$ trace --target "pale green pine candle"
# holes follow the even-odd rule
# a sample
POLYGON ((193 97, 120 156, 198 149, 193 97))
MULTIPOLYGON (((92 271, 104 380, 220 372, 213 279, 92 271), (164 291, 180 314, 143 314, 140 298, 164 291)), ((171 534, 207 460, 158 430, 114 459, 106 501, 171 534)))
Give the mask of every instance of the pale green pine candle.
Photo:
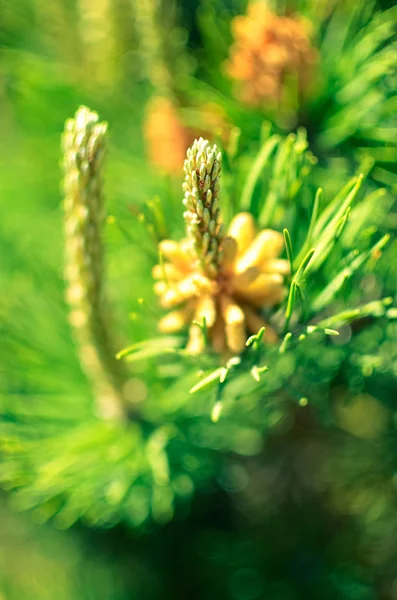
POLYGON ((202 138, 194 142, 187 152, 187 157, 184 164, 185 180, 183 187, 185 194, 183 203, 186 208, 184 215, 187 228, 188 237, 192 240, 195 252, 204 273, 210 277, 216 277, 222 260, 223 227, 220 218, 219 198, 220 178, 222 157, 216 145, 212 145, 206 140, 202 138))
POLYGON ((83 369, 93 385, 99 412, 105 418, 120 418, 124 414, 122 386, 123 379, 119 364, 115 358, 115 348, 113 343, 103 290, 104 264, 101 231, 105 215, 103 196, 102 170, 106 149, 107 124, 99 122, 98 115, 85 107, 80 107, 74 118, 66 122, 62 142, 64 157, 63 163, 65 175, 64 179, 65 243, 65 276, 67 284, 66 298, 70 308, 70 322, 74 330, 83 369))

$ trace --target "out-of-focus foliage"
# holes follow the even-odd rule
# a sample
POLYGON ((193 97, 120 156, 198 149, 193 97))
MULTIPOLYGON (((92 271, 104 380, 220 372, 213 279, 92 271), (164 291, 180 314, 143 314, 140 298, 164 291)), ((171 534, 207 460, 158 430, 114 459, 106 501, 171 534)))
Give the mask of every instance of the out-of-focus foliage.
MULTIPOLYGON (((0 478, 14 512, 29 509, 32 518, 72 532, 57 533, 25 523, 25 518, 1 506, 0 594, 9 599, 83 598, 222 598, 234 600, 313 598, 367 599, 396 597, 395 389, 397 372, 395 309, 388 299, 396 294, 396 266, 395 217, 391 211, 395 182, 395 82, 394 9, 383 13, 370 2, 306 2, 293 5, 314 23, 314 44, 323 59, 321 92, 287 115, 249 109, 237 101, 222 68, 231 44, 230 19, 246 11, 246 2, 203 0, 198 7, 193 3, 66 0, 55 2, 0 0, 0 124, 3 142, 0 146, 0 458, 0 478), (275 347, 264 347, 254 338, 239 361, 224 365, 210 353, 194 361, 183 350, 185 336, 159 337, 156 328, 160 316, 149 273, 158 260, 156 245, 161 238, 184 236, 179 172, 168 175, 146 161, 142 130, 146 103, 154 95, 170 100, 187 134, 211 136, 221 146, 224 159, 221 201, 226 224, 238 210, 251 210, 261 227, 286 228, 287 245, 291 239, 293 272, 284 305, 267 315, 281 338, 275 347), (137 422, 103 422, 95 412, 95 394, 82 372, 68 323, 64 296, 59 140, 65 121, 84 102, 110 123, 110 148, 105 172, 108 215, 103 235, 107 254, 107 287, 120 349, 130 343, 128 393, 137 422), (141 8, 162 33, 155 53, 142 43, 141 8), (169 73, 162 88, 151 75, 157 67, 169 73), (312 247, 318 250, 304 272, 298 269, 312 247), (371 169, 371 157, 378 162, 363 183, 356 176, 371 169), (304 132, 297 124, 307 127, 311 153, 304 132), (94 534, 86 525, 105 529, 94 534)), ((276 2, 273 10, 284 12, 284 3, 276 2)))
MULTIPOLYGON (((272 423, 275 397, 280 414, 293 414, 291 399, 298 405, 313 404, 328 423, 332 417, 327 394, 332 381, 350 357, 350 336, 345 332, 340 343, 325 342, 324 337, 336 335, 341 324, 350 332, 352 320, 376 317, 393 317, 392 299, 384 296, 382 282, 373 275, 366 292, 350 282, 361 282, 367 269, 370 274, 390 236, 380 236, 373 223, 377 209, 381 220, 392 203, 387 193, 374 192, 357 202, 363 177, 353 178, 334 199, 323 201, 306 182, 313 158, 305 149, 307 144, 303 135, 282 140, 276 135, 266 138, 256 157, 235 156, 225 173, 225 213, 247 209, 260 221, 276 227, 289 226, 285 233, 292 270, 289 292, 281 308, 266 315, 281 337, 278 346, 263 345, 254 337, 241 357, 222 366, 212 354, 195 359, 183 352, 181 337, 149 339, 154 333, 155 320, 144 315, 153 302, 148 289, 135 271, 133 292, 127 292, 127 304, 132 308, 140 291, 146 298, 133 313, 133 323, 141 322, 141 332, 132 328, 135 345, 123 352, 134 368, 127 383, 142 422, 122 424, 102 422, 93 412, 91 397, 75 386, 82 378, 58 380, 60 371, 55 362, 53 383, 43 375, 34 381, 32 375, 46 369, 49 359, 62 362, 62 336, 56 344, 53 329, 49 335, 58 352, 46 347, 32 350, 30 370, 16 377, 18 388, 4 398, 2 434, 3 463, 0 476, 7 488, 16 490, 15 501, 20 508, 33 507, 65 527, 82 518, 91 523, 114 523, 125 519, 134 527, 150 521, 167 522, 192 494, 215 481, 219 467, 231 452, 245 456, 261 453, 264 434, 272 423), (270 171, 263 189, 259 177, 265 168, 270 171), (311 382, 310 371, 316 365, 316 379, 311 382), (204 375, 197 381, 197 369, 204 369, 204 375), (237 191, 234 201, 227 192, 237 191), (219 423, 211 424, 210 413, 219 423), (188 389, 199 392, 189 397, 188 389)), ((17 322, 5 336, 8 357, 25 349, 25 338, 17 322)), ((120 221, 124 234, 142 236, 154 230, 125 219, 120 221)), ((123 245, 127 262, 134 259, 135 245, 125 243, 120 231, 117 246, 123 245)), ((166 228, 174 214, 165 202, 157 209, 166 228)), ((362 350, 354 359, 360 372, 369 375, 364 365, 371 359, 362 350)), ((155 261, 154 249, 141 263, 147 267, 155 261)), ((116 227, 119 219, 114 217, 108 227, 116 227)), ((381 361, 370 372, 384 367, 381 361)), ((150 203, 144 211, 150 216, 150 203)))
MULTIPOLYGON (((56 597, 62 600, 88 600, 92 598, 122 600, 127 597, 127 579, 123 573, 129 572, 122 560, 117 563, 109 561, 109 550, 100 538, 97 541, 98 552, 94 556, 90 549, 90 541, 77 534, 62 534, 42 525, 35 524, 23 517, 12 512, 2 497, 0 515, 1 528, 0 541, 0 595, 10 600, 51 600, 56 597)), ((144 584, 149 585, 148 574, 141 570, 138 564, 134 565, 130 563, 129 567, 136 578, 136 592, 144 584)))
MULTIPOLYGON (((372 175, 383 184, 395 186, 396 134, 395 106, 396 102, 396 56, 395 7, 381 13, 376 2, 317 2, 307 1, 285 2, 261 2, 277 15, 290 14, 305 18, 310 27, 312 43, 317 55, 306 93, 299 98, 294 79, 284 81, 284 99, 276 106, 265 98, 261 106, 253 109, 236 102, 231 78, 227 76, 227 61, 233 39, 232 30, 235 16, 245 14, 250 5, 245 0, 227 3, 216 0, 202 0, 198 10, 198 18, 201 25, 202 47, 198 49, 202 69, 199 73, 208 85, 198 82, 203 98, 210 96, 222 105, 237 125, 251 121, 254 129, 258 127, 258 120, 263 114, 270 115, 282 130, 294 130, 298 124, 306 127, 317 154, 323 159, 342 155, 345 159, 360 161, 365 155, 377 163, 372 175)), ((253 19, 251 35, 247 29, 246 44, 262 25, 253 19)), ((252 51, 253 63, 257 52, 256 46, 252 51)), ((250 68, 248 64, 244 68, 249 72, 250 68)), ((267 24, 265 15, 263 26, 267 24)))

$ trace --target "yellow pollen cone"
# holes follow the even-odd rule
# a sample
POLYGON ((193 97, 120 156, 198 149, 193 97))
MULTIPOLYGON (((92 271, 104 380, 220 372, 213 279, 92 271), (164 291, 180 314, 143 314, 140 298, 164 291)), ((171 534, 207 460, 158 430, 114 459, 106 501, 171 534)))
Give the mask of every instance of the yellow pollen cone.
POLYGON ((177 305, 194 296, 197 294, 197 287, 194 283, 193 278, 186 278, 175 285, 167 289, 163 295, 161 302, 164 308, 170 308, 177 305))
POLYGON ((204 317, 208 328, 212 327, 215 323, 216 317, 216 308, 214 299, 210 296, 203 296, 199 301, 195 313, 194 317, 197 322, 202 323, 204 317))
POLYGON ((233 285, 234 289, 239 293, 250 296, 262 295, 264 293, 271 291, 276 287, 283 285, 283 278, 280 274, 272 273, 260 273, 250 284, 241 286, 240 287, 238 278, 235 278, 233 285))
POLYGON ((199 354, 204 351, 205 347, 205 343, 203 334, 201 329, 196 324, 192 324, 189 329, 189 335, 188 342, 186 348, 187 351, 192 354, 199 354))
POLYGON ((226 324, 225 329, 227 345, 230 350, 235 353, 239 353, 243 351, 245 344, 247 338, 244 323, 234 323, 232 324, 226 324))
POLYGON ((245 319, 243 311, 229 296, 223 295, 220 299, 221 314, 225 322, 225 328, 227 347, 233 352, 239 353, 243 350, 246 342, 245 319))
POLYGON ((175 306, 191 298, 200 296, 202 294, 214 293, 217 285, 206 277, 199 274, 193 274, 178 282, 171 287, 166 285, 166 291, 165 291, 161 300, 163 307, 168 308, 175 306))
POLYGON ((226 324, 240 323, 244 323, 244 314, 241 308, 234 302, 230 296, 224 295, 220 295, 220 307, 222 316, 226 324))
POLYGON ((163 281, 158 281, 154 283, 154 291, 156 294, 161 296, 162 295, 166 292, 168 288, 167 284, 163 281))
POLYGON ((288 275, 290 272, 290 264, 288 260, 284 259, 279 259, 275 258, 273 259, 269 259, 264 261, 260 266, 262 273, 277 273, 283 275, 288 275))
POLYGON ((245 252, 254 240, 256 232, 255 222, 253 216, 249 213, 243 212, 236 215, 231 222, 228 229, 228 235, 237 241, 238 248, 238 252, 240 255, 245 252))
POLYGON ((261 274, 254 282, 252 285, 245 289, 236 291, 236 296, 258 308, 269 306, 279 303, 284 295, 284 289, 282 285, 282 276, 275 274, 261 274))
POLYGON ((161 265, 159 264, 154 266, 152 270, 152 275, 154 279, 158 279, 162 280, 165 277, 167 280, 174 281, 180 280, 184 275, 176 266, 170 263, 165 263, 161 265))
POLYGON ((233 277, 232 282, 232 286, 234 290, 245 290, 249 285, 253 283, 260 274, 260 270, 256 267, 249 267, 247 270, 233 277))
POLYGON ((162 240, 159 244, 159 248, 160 252, 178 268, 185 272, 188 271, 191 265, 189 258, 178 243, 172 240, 162 240))
POLYGON ((174 333, 179 331, 184 328, 188 321, 192 311, 184 309, 185 310, 176 310, 169 313, 163 317, 160 321, 158 325, 158 329, 163 333, 174 333))
POLYGON ((276 231, 267 229, 260 232, 244 254, 238 260, 236 266, 236 272, 241 273, 251 266, 256 266, 260 267, 263 262, 267 259, 277 257, 280 253, 283 247, 283 238, 282 234, 276 231))
POLYGON ((171 308, 176 306, 182 303, 185 299, 178 291, 176 288, 168 288, 162 296, 160 300, 162 308, 171 308))

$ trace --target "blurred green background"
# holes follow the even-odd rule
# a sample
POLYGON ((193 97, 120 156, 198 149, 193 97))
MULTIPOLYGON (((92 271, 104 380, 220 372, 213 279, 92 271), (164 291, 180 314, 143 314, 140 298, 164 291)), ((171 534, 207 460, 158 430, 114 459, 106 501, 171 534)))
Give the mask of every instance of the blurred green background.
MULTIPOLYGON (((167 525, 149 525, 137 530, 120 523, 115 528, 90 528, 79 523, 66 530, 68 524, 42 524, 48 516, 39 510, 21 513, 30 504, 3 491, 0 504, 0 600, 112 600, 172 598, 255 600, 335 599, 368 600, 397 598, 397 532, 395 398, 396 328, 394 323, 355 339, 356 345, 375 355, 381 346, 392 364, 386 375, 375 380, 363 391, 359 384, 348 389, 337 378, 330 398, 337 414, 338 429, 322 429, 310 410, 290 427, 274 415, 274 434, 261 454, 246 458, 243 469, 237 456, 217 473, 219 488, 206 483, 189 511, 184 509, 167 525), (344 397, 356 398, 347 412, 342 405, 344 397)), ((106 194, 110 212, 130 225, 131 211, 153 196, 178 199, 181 176, 169 177, 148 163, 142 129, 146 105, 153 92, 153 81, 148 78, 136 14, 153 3, 135 0, 0 0, 0 397, 5 449, 9 431, 21 424, 30 434, 39 420, 44 402, 51 398, 53 406, 47 415, 49 431, 55 417, 65 424, 89 417, 91 391, 76 358, 63 298, 60 139, 64 123, 84 103, 110 123, 110 145, 106 176, 106 194)), ((109 289, 125 339, 142 339, 155 333, 157 317, 150 312, 132 322, 128 315, 137 309, 135 298, 151 296, 150 259, 109 225, 105 233, 108 246, 109 289)), ((198 24, 220 3, 164 0, 162 25, 169 38, 170 53, 180 57, 178 91, 181 99, 195 97, 195 76, 209 86, 208 54, 202 48, 206 36, 198 24)), ((393 190, 396 169, 394 160, 382 162, 378 176, 393 190)), ((224 0, 225 15, 237 14, 247 3, 224 0)), ((259 117, 236 112, 238 120, 254 131, 259 117)), ((385 274, 387 293, 395 293, 394 270, 385 274)), ((335 178, 339 185, 349 168, 343 163, 335 178)), ((315 367, 307 356, 308 379, 315 380, 315 367)), ((328 167, 325 158, 318 171, 320 178, 328 167)), ((381 9, 393 8, 394 2, 383 0, 381 9)), ((197 84, 197 94, 203 98, 206 90, 197 84)), ((0 466, 6 482, 8 465, 0 466)))

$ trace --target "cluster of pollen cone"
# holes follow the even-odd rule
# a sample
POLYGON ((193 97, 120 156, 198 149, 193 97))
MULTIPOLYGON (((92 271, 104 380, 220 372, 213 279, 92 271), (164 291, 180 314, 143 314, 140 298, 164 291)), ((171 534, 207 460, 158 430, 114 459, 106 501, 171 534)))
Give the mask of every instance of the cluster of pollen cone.
POLYGON ((184 166, 185 175, 184 192, 185 217, 187 236, 182 241, 164 240, 159 245, 161 260, 154 268, 155 288, 163 308, 170 310, 160 321, 159 330, 168 334, 188 329, 188 351, 195 354, 204 351, 206 339, 205 331, 214 350, 220 353, 240 353, 244 348, 248 335, 256 333, 261 327, 266 326, 264 340, 271 343, 277 340, 276 332, 264 321, 263 310, 279 303, 285 295, 284 277, 289 271, 289 261, 279 258, 283 248, 283 235, 269 228, 258 232, 252 215, 246 212, 235 215, 226 233, 221 220, 219 201, 219 184, 221 169, 221 154, 205 140, 200 137, 188 151, 184 166))
POLYGON ((317 54, 311 43, 309 35, 310 31, 309 24, 303 18, 292 16, 280 16, 272 12, 268 7, 266 2, 253 2, 249 4, 247 14, 235 17, 232 23, 232 29, 234 40, 226 67, 229 76, 239 83, 239 95, 247 104, 258 106, 267 101, 281 102, 286 76, 291 75, 297 78, 300 94, 304 93, 310 82, 314 63, 316 62, 317 54))

